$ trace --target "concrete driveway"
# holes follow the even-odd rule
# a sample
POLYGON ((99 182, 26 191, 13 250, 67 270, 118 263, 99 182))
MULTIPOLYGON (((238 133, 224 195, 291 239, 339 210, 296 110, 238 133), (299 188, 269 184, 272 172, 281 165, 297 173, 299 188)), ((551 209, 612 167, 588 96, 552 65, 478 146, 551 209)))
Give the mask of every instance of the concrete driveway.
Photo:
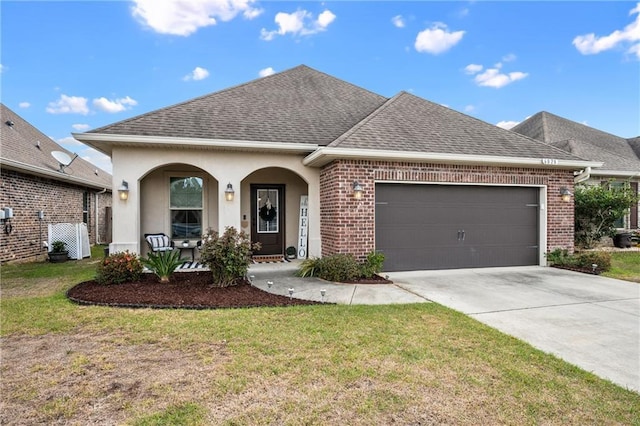
POLYGON ((402 272, 388 273, 396 286, 413 294, 462 312, 496 329, 525 341, 537 348, 554 355, 623 387, 640 392, 640 284, 545 267, 501 268, 402 272))

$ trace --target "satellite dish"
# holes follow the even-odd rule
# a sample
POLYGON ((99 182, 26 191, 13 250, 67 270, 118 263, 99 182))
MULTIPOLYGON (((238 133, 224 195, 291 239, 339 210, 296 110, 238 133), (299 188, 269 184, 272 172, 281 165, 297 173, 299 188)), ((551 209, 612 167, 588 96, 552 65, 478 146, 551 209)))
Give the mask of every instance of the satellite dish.
POLYGON ((69 166, 73 160, 74 159, 71 159, 69 155, 64 152, 60 151, 52 151, 51 153, 52 157, 58 161, 60 169, 58 170, 63 173, 64 173, 64 171, 65 167, 69 166))

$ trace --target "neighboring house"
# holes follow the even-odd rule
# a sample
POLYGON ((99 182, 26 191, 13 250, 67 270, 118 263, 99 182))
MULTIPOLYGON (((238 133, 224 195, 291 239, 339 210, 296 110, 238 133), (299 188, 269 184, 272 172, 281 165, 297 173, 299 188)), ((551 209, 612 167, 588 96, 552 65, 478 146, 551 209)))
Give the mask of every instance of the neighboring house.
MULTIPOLYGON (((525 135, 559 148, 582 158, 603 162, 602 168, 589 170, 576 177, 577 181, 584 181, 589 184, 600 184, 621 185, 628 181, 634 193, 638 194, 640 179, 640 138, 625 139, 544 111, 536 114, 515 126, 512 131, 525 135)), ((625 229, 638 229, 639 217, 638 205, 634 205, 623 220, 618 223, 618 228, 625 229)))
POLYGON ((111 242, 110 226, 111 188, 111 175, 80 158, 75 158, 56 143, 3 104, 0 104, 0 131, 1 145, 0 158, 1 174, 0 209, 12 208, 14 218, 0 220, 0 262, 14 261, 41 260, 46 257, 47 249, 43 244, 48 238, 48 224, 65 223, 86 223, 90 244, 111 242), (64 152, 72 161, 70 165, 62 170, 59 163, 51 154, 55 151, 64 152))
POLYGON ((73 137, 112 157, 114 188, 128 183, 128 200, 114 199, 113 251, 146 252, 143 234, 163 231, 177 241, 197 239, 207 227, 223 232, 228 225, 245 231, 263 245, 259 255, 282 255, 289 246, 297 248, 307 243, 308 256, 316 257, 348 252, 361 259, 374 250, 385 253, 385 271, 545 264, 545 252, 558 247, 573 249, 573 202, 562 202, 561 189, 573 190, 573 172, 600 165, 535 140, 492 125, 405 92, 389 99, 303 65, 289 70, 84 133, 73 137), (308 202, 301 218, 301 196, 308 196, 308 202), (309 223, 299 243, 299 224, 309 223), (225 192, 233 190, 234 196, 227 198, 225 192))

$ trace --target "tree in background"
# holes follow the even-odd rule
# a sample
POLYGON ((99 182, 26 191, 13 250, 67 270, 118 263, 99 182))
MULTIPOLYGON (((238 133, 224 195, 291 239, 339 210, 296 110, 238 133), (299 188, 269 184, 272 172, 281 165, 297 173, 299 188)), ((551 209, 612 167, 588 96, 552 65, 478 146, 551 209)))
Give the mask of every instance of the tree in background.
POLYGON ((613 237, 616 233, 615 222, 623 218, 633 204, 638 202, 638 198, 627 184, 621 186, 601 185, 582 185, 576 185, 575 192, 575 242, 578 247, 585 248, 591 248, 605 236, 613 237))

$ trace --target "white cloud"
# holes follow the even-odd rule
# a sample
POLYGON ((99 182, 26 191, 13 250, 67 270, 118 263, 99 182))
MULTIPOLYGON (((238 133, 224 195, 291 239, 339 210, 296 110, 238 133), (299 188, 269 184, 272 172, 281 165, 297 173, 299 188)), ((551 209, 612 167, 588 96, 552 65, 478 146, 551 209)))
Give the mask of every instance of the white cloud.
POLYGON ((7 68, 4 65, 0 64, 0 73, 4 72, 7 68))
POLYGON ((32 105, 28 102, 24 101, 25 102, 21 102, 17 105, 21 108, 23 108, 25 109, 30 107, 32 105))
POLYGON ((517 58, 515 54, 511 53, 510 53, 506 55, 502 58, 503 63, 504 62, 511 62, 516 60, 517 58))
POLYGON ((185 0, 134 0, 135 4, 132 8, 132 14, 138 21, 159 33, 183 36, 189 36, 200 28, 215 25, 219 20, 224 22, 232 20, 241 12, 246 19, 253 19, 261 14, 262 10, 250 6, 255 0, 201 0, 197 1, 185 0))
POLYGON ((97 98, 92 101, 94 107, 102 111, 109 113, 115 113, 123 111, 129 109, 133 106, 137 105, 137 101, 136 101, 128 96, 126 97, 113 100, 110 100, 104 97, 97 98))
POLYGON ((499 127, 506 129, 510 129, 514 127, 521 122, 517 121, 511 121, 505 120, 497 123, 496 126, 499 127))
POLYGON ((285 35, 289 33, 293 35, 300 35, 302 36, 315 34, 326 30, 329 25, 336 19, 336 15, 329 10, 324 11, 314 20, 312 13, 305 10, 299 10, 290 14, 283 12, 277 13, 273 21, 279 26, 277 30, 268 31, 264 27, 261 31, 261 39, 268 41, 273 40, 276 35, 285 35))
POLYGON ((433 54, 439 54, 448 50, 460 42, 466 32, 464 31, 449 32, 446 25, 442 23, 435 23, 432 27, 424 30, 418 33, 414 46, 418 52, 425 52, 433 54))
POLYGON ((499 88, 503 87, 513 82, 528 77, 527 73, 520 72, 500 73, 499 68, 490 68, 475 76, 474 80, 479 86, 499 88))
POLYGON ((54 139, 55 141, 69 151, 73 152, 77 150, 77 148, 82 147, 86 147, 87 146, 77 140, 71 136, 67 136, 67 137, 56 139, 54 139))
POLYGON ((81 131, 87 130, 91 127, 87 124, 74 124, 71 126, 74 130, 81 131))
POLYGON ((471 105, 467 105, 464 107, 464 111, 469 113, 474 111, 475 110, 475 106, 471 105))
MULTIPOLYGON (((99 152, 92 148, 88 147, 81 153, 81 158, 89 162, 103 170, 111 174, 112 172, 112 167, 111 158, 102 153, 99 152)), ((97 172, 100 174, 100 171, 97 172)))
POLYGON ((258 74, 259 74, 259 77, 264 77, 272 75, 276 72, 275 71, 272 67, 266 67, 268 68, 261 69, 258 74))
POLYGON ((480 73, 483 69, 482 65, 471 64, 464 68, 466 74, 475 75, 474 80, 478 86, 500 88, 516 81, 527 77, 528 73, 518 71, 514 72, 506 73, 501 72, 503 65, 502 63, 496 63, 493 68, 488 68, 480 73))
POLYGON ((572 43, 580 53, 584 55, 597 54, 604 51, 612 49, 618 46, 628 46, 627 53, 635 55, 640 60, 640 3, 637 3, 635 8, 630 11, 629 15, 637 14, 636 19, 621 30, 616 30, 608 35, 598 37, 593 33, 576 36, 572 43))
POLYGON ((208 77, 209 75, 209 71, 201 67, 196 67, 192 72, 183 77, 183 80, 186 81, 194 80, 195 81, 202 80, 208 77))
POLYGON ((399 28, 403 28, 405 27, 405 23, 404 18, 400 15, 395 15, 391 20, 391 21, 395 27, 399 28))
POLYGON ((47 112, 53 114, 58 114, 75 113, 85 115, 89 114, 89 109, 87 105, 88 99, 83 97, 69 96, 61 94, 60 98, 56 101, 50 102, 46 109, 47 112))
POLYGON ((478 64, 470 64, 466 66, 465 69, 466 74, 470 74, 471 75, 475 74, 479 72, 483 69, 483 66, 478 64))

